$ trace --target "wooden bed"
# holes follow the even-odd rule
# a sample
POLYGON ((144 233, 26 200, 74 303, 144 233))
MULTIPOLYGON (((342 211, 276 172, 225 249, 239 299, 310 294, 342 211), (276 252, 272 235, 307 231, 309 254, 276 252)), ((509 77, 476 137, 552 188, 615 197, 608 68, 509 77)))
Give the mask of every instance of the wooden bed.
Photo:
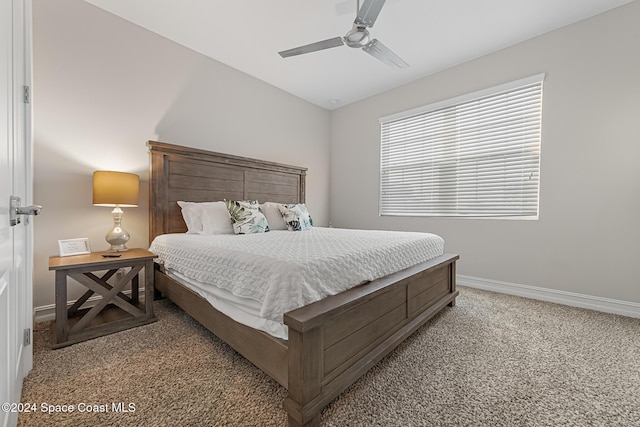
MULTIPOLYGON (((455 279, 457 255, 445 254, 429 261, 289 312, 284 314, 284 322, 288 327, 289 341, 284 341, 238 323, 216 310, 203 298, 170 278, 158 269, 155 273, 155 288, 289 391, 284 403, 290 426, 318 426, 321 410, 429 319, 448 305, 454 307, 457 294, 455 279)), ((306 168, 301 168, 152 141, 148 141, 151 157, 150 194, 150 242, 159 234, 186 232, 186 227, 176 201, 214 201, 226 198, 235 200, 256 199, 261 202, 303 203, 305 199, 305 184, 306 168)))

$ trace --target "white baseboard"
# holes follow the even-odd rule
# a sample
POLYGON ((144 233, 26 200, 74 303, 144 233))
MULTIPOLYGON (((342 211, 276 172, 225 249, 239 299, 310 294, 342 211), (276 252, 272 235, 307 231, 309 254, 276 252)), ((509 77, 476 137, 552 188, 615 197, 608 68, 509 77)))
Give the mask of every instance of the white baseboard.
POLYGON ((583 308, 637 318, 640 318, 640 303, 612 299, 551 289, 492 280, 462 275, 457 275, 456 278, 458 285, 466 286, 501 293, 519 296, 571 306, 583 308))
MULTIPOLYGON (((44 306, 34 307, 34 322, 42 322, 51 320, 55 320, 55 304, 49 304, 44 306)), ((93 307, 95 304, 95 302, 101 299, 101 295, 96 295, 89 298, 82 307, 93 307)), ((144 287, 139 288, 139 295, 144 298, 144 287)), ((129 297, 131 293, 131 290, 126 290, 121 292, 129 297)), ((75 301, 67 301, 67 309, 73 305, 75 301)))

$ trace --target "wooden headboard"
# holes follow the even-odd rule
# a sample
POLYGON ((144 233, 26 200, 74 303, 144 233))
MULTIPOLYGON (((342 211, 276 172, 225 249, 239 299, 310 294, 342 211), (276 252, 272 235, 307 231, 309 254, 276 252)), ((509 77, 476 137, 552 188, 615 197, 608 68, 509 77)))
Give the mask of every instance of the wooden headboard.
POLYGON ((304 203, 306 168, 224 154, 148 140, 151 160, 149 202, 150 216, 149 243, 158 235, 170 233, 184 233, 187 229, 179 207, 176 202, 181 200, 199 202, 228 199, 235 200, 257 200, 261 203, 268 201, 287 203, 304 203))

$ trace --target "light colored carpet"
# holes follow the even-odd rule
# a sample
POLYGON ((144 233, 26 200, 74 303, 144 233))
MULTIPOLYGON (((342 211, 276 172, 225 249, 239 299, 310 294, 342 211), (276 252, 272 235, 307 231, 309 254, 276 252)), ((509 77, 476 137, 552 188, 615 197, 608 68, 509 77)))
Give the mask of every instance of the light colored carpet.
MULTIPOLYGON (((322 414, 322 424, 328 426, 640 426, 640 319, 633 319, 461 287, 456 307, 445 309, 327 407, 322 414)), ((34 336, 34 368, 25 381, 22 402, 36 403, 38 412, 20 414, 19 426, 286 426, 286 417, 281 404, 287 392, 168 301, 157 301, 155 307, 159 322, 56 350, 51 350, 47 325, 40 325, 34 336), (42 404, 75 406, 75 412, 46 414, 41 411, 42 404), (78 404, 107 405, 109 413, 78 412, 78 404), (114 403, 135 404, 135 412, 110 412, 114 403)))

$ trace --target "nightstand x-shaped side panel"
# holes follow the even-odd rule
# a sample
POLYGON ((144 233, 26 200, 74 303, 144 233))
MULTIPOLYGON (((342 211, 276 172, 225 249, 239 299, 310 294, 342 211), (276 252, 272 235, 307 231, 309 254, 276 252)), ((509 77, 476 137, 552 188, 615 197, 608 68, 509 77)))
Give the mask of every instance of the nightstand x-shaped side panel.
MULTIPOLYGON (((71 316, 75 315, 82 306, 95 292, 91 290, 88 290, 68 309, 68 315, 71 316)), ((115 273, 117 273, 118 269, 113 269, 106 272, 100 279, 104 282, 108 281, 115 273)))
MULTIPOLYGON (((115 304, 135 317, 144 317, 145 313, 141 310, 132 304, 132 300, 121 293, 126 284, 135 280, 137 281, 138 274, 144 266, 139 265, 131 267, 131 270, 126 274, 112 286, 107 282, 108 278, 112 277, 119 269, 110 270, 100 278, 92 273, 73 273, 68 276, 78 281, 89 289, 82 297, 88 299, 91 295, 86 296, 90 292, 99 294, 103 297, 71 328, 70 333, 76 333, 84 329, 95 316, 99 313, 110 303, 115 304)), ((133 287, 137 287, 135 283, 133 287)))

